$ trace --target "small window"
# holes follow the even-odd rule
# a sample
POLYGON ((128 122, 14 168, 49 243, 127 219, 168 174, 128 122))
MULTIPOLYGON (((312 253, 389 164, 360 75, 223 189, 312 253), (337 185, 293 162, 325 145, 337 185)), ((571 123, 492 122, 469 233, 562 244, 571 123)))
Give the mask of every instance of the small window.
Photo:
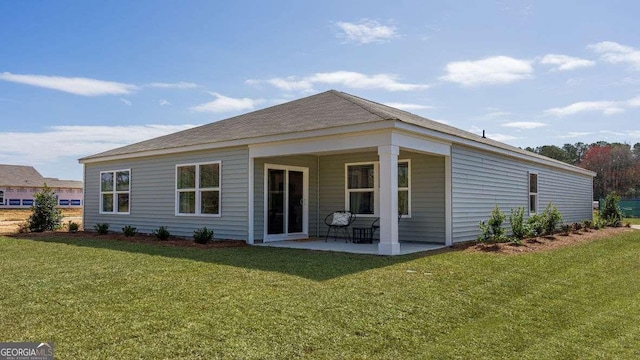
POLYGON ((201 164, 179 165, 176 168, 176 214, 183 215, 205 215, 220 216, 220 185, 221 181, 220 162, 201 164))
POLYGON ((4 195, 4 191, 0 190, 0 205, 5 205, 4 195))
POLYGON ((409 159, 405 161, 398 161, 398 211, 403 217, 410 216, 410 203, 411 205, 410 197, 411 199, 410 184, 411 179, 410 176, 410 166, 409 159))
POLYGON ((536 214, 538 211, 538 174, 531 172, 529 174, 529 214, 536 214))
POLYGON ((130 170, 118 170, 114 171, 105 171, 100 174, 101 185, 100 213, 113 213, 128 214, 130 211, 130 170))

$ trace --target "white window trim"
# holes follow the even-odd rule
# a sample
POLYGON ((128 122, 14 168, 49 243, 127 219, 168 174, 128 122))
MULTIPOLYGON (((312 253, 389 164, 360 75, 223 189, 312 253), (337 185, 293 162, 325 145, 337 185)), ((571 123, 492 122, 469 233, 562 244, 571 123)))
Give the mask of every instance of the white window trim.
POLYGON ((527 178, 527 186, 528 186, 527 190, 528 194, 527 202, 528 206, 528 211, 529 215, 534 215, 538 213, 539 213, 539 175, 537 171, 528 171, 527 178), (536 192, 531 192, 531 177, 532 173, 536 175, 536 192), (535 210, 533 213, 531 210, 531 196, 535 194, 535 210))
POLYGON ((193 163, 177 164, 175 167, 174 187, 175 191, 175 216, 186 217, 222 217, 222 161, 212 161, 193 163), (217 164, 219 169, 218 176, 219 176, 218 183, 218 187, 204 188, 199 188, 200 176, 200 165, 211 165, 213 164, 217 164), (202 214, 200 205, 201 201, 201 191, 218 191, 219 199, 218 214, 202 214), (195 174, 196 186, 195 188, 185 189, 178 189, 178 167, 195 166, 196 170, 195 174), (179 196, 180 192, 185 192, 187 191, 195 191, 195 200, 196 204, 195 213, 179 213, 179 196))
MULTIPOLYGON (((99 176, 99 214, 105 214, 129 215, 131 211, 131 196, 132 178, 132 174, 131 167, 127 169, 109 170, 101 171, 99 176), (116 172, 125 172, 126 170, 129 174, 129 191, 116 191, 116 172), (129 211, 125 212, 121 212, 117 211, 118 207, 117 204, 117 195, 125 193, 129 194, 129 211), (108 192, 103 192, 101 187, 102 181, 102 175, 105 173, 113 173, 113 190, 108 192), (103 210, 103 195, 108 193, 113 194, 113 202, 112 207, 113 211, 109 212, 103 210)), ((56 195, 56 201, 59 201, 57 194, 56 195)))
MULTIPOLYGON (((374 218, 379 217, 379 196, 380 192, 379 177, 380 177, 379 170, 379 161, 368 161, 364 162, 345 163, 345 180, 344 184, 345 194, 345 210, 350 212, 350 192, 370 192, 371 188, 363 189, 348 189, 348 166, 367 165, 374 165, 374 186, 373 190, 374 194, 374 214, 357 214, 357 218, 374 218)), ((403 159, 398 160, 398 164, 403 163, 408 163, 408 187, 404 188, 398 187, 397 191, 408 190, 408 214, 401 217, 404 218, 411 218, 412 211, 411 170, 411 159, 403 159)))
POLYGON ((344 185, 345 193, 345 210, 350 212, 350 192, 369 192, 373 191, 374 205, 374 214, 357 214, 358 217, 367 218, 367 217, 371 218, 378 217, 379 209, 379 183, 378 162, 372 161, 367 162, 345 163, 345 171, 344 175, 345 181, 344 185), (373 165, 374 169, 374 183, 373 188, 359 189, 348 189, 349 182, 348 175, 348 168, 351 166, 357 166, 360 165, 373 165))

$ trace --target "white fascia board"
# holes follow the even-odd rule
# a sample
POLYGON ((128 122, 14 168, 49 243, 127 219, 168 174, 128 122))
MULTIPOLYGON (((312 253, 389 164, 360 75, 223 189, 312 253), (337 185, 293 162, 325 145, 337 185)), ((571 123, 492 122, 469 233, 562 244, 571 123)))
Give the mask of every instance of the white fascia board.
POLYGON ((413 135, 396 131, 392 131, 392 144, 401 147, 425 153, 438 155, 449 156, 451 155, 451 144, 431 139, 427 139, 423 137, 417 137, 413 135))
POLYGON ((239 146, 245 146, 254 144, 301 139, 323 136, 347 134, 357 132, 394 128, 394 121, 385 120, 376 122, 346 126, 337 127, 307 131, 281 134, 261 137, 249 138, 227 141, 186 146, 164 149, 146 151, 93 158, 82 158, 77 161, 81 164, 92 163, 135 158, 173 154, 178 153, 216 149, 239 146))
POLYGON ((597 173, 577 167, 572 165, 554 161, 550 159, 548 160, 528 155, 471 140, 453 135, 443 133, 422 127, 398 121, 395 125, 397 128, 442 140, 448 142, 455 143, 482 150, 536 163, 556 168, 560 168, 572 172, 594 177, 597 173))

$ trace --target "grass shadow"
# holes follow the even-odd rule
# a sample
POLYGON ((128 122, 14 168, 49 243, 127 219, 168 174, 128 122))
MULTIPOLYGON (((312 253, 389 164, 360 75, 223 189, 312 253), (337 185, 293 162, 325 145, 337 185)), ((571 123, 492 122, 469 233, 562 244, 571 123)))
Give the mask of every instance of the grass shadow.
POLYGON ((5 235, 6 237, 23 240, 65 244, 72 246, 118 251, 179 259, 186 259, 196 261, 264 271, 272 271, 318 281, 322 281, 373 269, 384 267, 446 252, 453 250, 447 249, 397 256, 388 256, 368 255, 308 250, 251 246, 220 248, 198 248, 171 246, 165 246, 162 242, 152 243, 140 243, 121 240, 113 240, 90 235, 86 236, 77 236, 80 234, 56 233, 44 233, 42 234, 27 234, 5 235))

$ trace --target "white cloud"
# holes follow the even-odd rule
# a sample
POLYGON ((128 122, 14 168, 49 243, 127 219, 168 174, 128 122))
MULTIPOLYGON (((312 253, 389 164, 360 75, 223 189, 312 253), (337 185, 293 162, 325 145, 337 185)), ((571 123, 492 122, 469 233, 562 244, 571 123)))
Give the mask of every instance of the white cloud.
POLYGON ((594 134, 591 132, 568 132, 568 133, 561 135, 555 137, 561 139, 570 138, 582 137, 594 134))
POLYGON ((337 34, 338 37, 345 39, 345 42, 353 42, 363 44, 367 44, 375 42, 382 42, 387 41, 397 36, 397 29, 392 26, 383 25, 376 21, 367 19, 363 19, 356 23, 344 22, 337 22, 336 27, 343 32, 337 34))
POLYGON ((483 118, 488 118, 486 119, 502 117, 511 115, 513 114, 509 112, 499 111, 494 111, 484 115, 483 118))
POLYGON ((493 140, 501 142, 505 142, 506 141, 519 139, 520 138, 510 135, 503 134, 497 133, 493 134, 486 134, 486 137, 493 140))
POLYGON ((41 164, 55 162, 63 158, 79 158, 122 146, 160 136, 194 127, 197 125, 152 125, 110 126, 53 126, 42 132, 0 132, 0 137, 4 140, 0 149, 0 163, 24 163, 41 164), (37 146, 25 146, 25 144, 37 144, 37 146))
POLYGON ((214 96, 215 100, 192 107, 191 110, 199 112, 211 112, 215 113, 234 112, 246 110, 253 110, 258 105, 265 101, 261 99, 239 98, 233 98, 222 95, 218 93, 213 92, 209 93, 214 96))
POLYGON ((539 122, 507 122, 509 123, 504 123, 500 126, 507 127, 508 127, 520 129, 533 129, 547 126, 547 124, 539 122))
POLYGON ((632 47, 619 44, 619 43, 608 41, 588 45, 588 48, 600 54, 601 59, 609 63, 616 64, 621 63, 626 64, 637 70, 640 70, 640 51, 632 47))
POLYGON ((159 101, 159 105, 162 106, 168 106, 172 104, 168 101, 169 100, 164 99, 162 99, 159 101))
POLYGON ((640 96, 633 98, 627 101, 627 106, 630 107, 640 107, 640 96))
POLYGON ((418 104, 406 103, 393 102, 389 102, 391 103, 385 103, 383 104, 394 108, 395 108, 407 111, 416 110, 432 109, 434 107, 432 106, 418 104))
POLYGON ((246 81, 247 84, 254 85, 262 83, 266 83, 285 91, 313 91, 313 84, 340 85, 350 88, 361 89, 381 89, 389 91, 410 91, 426 89, 430 86, 426 84, 405 83, 398 81, 398 76, 391 74, 380 74, 368 75, 357 72, 345 71, 335 71, 337 72, 316 73, 310 76, 302 78, 291 76, 283 78, 274 78, 266 80, 255 80, 251 79, 246 81))
POLYGON ((14 74, 5 72, 0 74, 0 80, 23 84, 56 90, 83 96, 116 95, 128 94, 138 89, 137 86, 130 84, 77 77, 67 77, 24 74, 26 75, 14 74))
POLYGON ((146 85, 148 87, 159 88, 184 89, 191 89, 200 87, 200 86, 194 83, 186 82, 168 83, 156 82, 157 83, 153 83, 146 85))
POLYGON ((129 100, 122 98, 118 99, 124 104, 128 106, 131 106, 132 104, 133 103, 129 100))
POLYGON ((548 65, 555 65, 554 70, 562 71, 594 66, 595 62, 593 61, 564 55, 552 54, 548 54, 543 57, 540 61, 541 64, 548 65))
POLYGON ((552 108, 545 111, 546 114, 560 117, 577 114, 577 113, 593 111, 597 112, 601 112, 605 115, 611 115, 624 112, 623 103, 615 101, 585 101, 583 102, 577 102, 564 107, 552 108))
POLYGON ((467 61, 451 62, 446 65, 446 75, 439 78, 442 80, 461 84, 465 86, 471 86, 491 84, 505 84, 520 80, 532 78, 534 71, 530 61, 517 59, 505 56, 496 56, 474 61, 467 61))

